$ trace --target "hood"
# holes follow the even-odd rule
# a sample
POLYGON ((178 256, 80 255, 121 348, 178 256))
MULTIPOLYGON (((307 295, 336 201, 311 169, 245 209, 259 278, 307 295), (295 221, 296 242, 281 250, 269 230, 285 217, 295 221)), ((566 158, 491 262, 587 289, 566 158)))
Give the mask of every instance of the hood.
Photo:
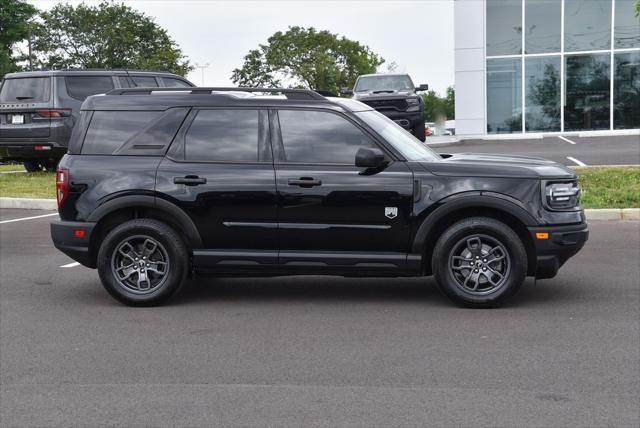
POLYGON ((380 90, 361 92, 354 92, 353 99, 360 100, 372 98, 381 98, 383 97, 388 98, 392 98, 399 97, 404 98, 408 96, 415 95, 415 92, 412 90, 402 90, 389 89, 385 90, 380 90))
POLYGON ((543 158, 505 155, 490 155, 484 154, 462 153, 463 154, 443 155, 443 162, 435 162, 424 165, 426 169, 436 175, 463 176, 504 177, 521 178, 562 179, 576 179, 576 174, 564 165, 543 158))

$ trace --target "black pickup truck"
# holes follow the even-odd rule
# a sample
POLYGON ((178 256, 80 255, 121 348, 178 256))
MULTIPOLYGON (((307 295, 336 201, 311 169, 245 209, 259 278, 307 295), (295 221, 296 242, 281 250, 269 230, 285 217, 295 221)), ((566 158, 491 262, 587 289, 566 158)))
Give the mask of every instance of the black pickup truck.
POLYGON ((342 94, 353 94, 353 98, 366 104, 385 115, 410 132, 421 141, 426 141, 423 99, 415 93, 419 91, 425 91, 429 88, 425 83, 415 87, 408 74, 371 74, 359 76, 352 90, 343 87, 342 94))

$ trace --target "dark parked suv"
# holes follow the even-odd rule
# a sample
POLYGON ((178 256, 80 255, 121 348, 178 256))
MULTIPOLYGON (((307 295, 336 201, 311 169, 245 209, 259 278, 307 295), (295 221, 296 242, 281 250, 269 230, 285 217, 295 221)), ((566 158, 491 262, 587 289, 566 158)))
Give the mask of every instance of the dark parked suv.
POLYGON ((108 293, 129 305, 156 305, 173 295, 190 274, 268 276, 296 274, 320 274, 350 276, 434 276, 443 292, 457 303, 475 307, 495 306, 516 292, 527 275, 548 279, 585 244, 588 234, 575 173, 559 164, 538 158, 477 155, 438 156, 382 114, 355 100, 324 97, 308 90, 200 88, 170 92, 145 89, 122 89, 86 99, 67 152, 59 166, 56 185, 61 220, 50 225, 54 246, 87 267, 96 268, 108 293), (277 96, 255 95, 257 91, 281 93, 277 96))
POLYGON ((11 73, 6 75, 0 85, 0 160, 5 161, 9 160, 23 162, 27 171, 35 171, 44 168, 52 170, 67 150, 68 141, 73 127, 78 119, 81 104, 88 96, 107 92, 115 88, 144 87, 190 87, 195 86, 180 76, 162 72, 114 70, 64 70, 11 73))

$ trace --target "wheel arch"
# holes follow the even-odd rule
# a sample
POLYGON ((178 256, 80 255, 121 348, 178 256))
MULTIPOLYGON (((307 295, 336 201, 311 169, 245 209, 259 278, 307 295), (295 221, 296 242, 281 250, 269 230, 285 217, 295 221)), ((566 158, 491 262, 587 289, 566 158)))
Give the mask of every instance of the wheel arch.
POLYGON ((476 216, 488 217, 502 222, 509 226, 521 239, 526 250, 528 263, 527 270, 527 275, 535 274, 536 267, 536 255, 533 241, 527 227, 536 225, 537 221, 519 202, 503 195, 494 195, 477 193, 472 195, 454 197, 447 201, 443 201, 441 205, 428 215, 419 227, 412 245, 412 254, 422 254, 422 270, 427 276, 432 274, 431 260, 436 242, 442 233, 451 225, 465 218, 476 216))
POLYGON ((96 223, 89 245, 89 257, 94 266, 100 244, 108 232, 116 225, 129 220, 139 218, 152 218, 164 222, 181 234, 190 253, 197 248, 202 248, 202 241, 196 226, 186 213, 173 203, 150 195, 128 195, 113 199, 103 204, 88 217, 87 221, 96 223))

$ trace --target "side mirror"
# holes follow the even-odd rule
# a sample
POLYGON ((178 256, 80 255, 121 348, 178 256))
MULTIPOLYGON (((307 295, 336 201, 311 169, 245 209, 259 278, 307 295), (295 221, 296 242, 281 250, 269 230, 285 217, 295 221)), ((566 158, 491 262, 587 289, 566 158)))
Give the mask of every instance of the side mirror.
POLYGON ((355 158, 355 166, 363 168, 380 168, 386 164, 385 156, 383 152, 379 149, 375 148, 360 148, 357 152, 355 158))
POLYGON ((353 93, 353 92, 350 88, 346 87, 342 87, 340 90, 341 95, 352 95, 353 93))
POLYGON ((416 91, 427 91, 429 89, 428 84, 420 84, 416 89, 416 91))

